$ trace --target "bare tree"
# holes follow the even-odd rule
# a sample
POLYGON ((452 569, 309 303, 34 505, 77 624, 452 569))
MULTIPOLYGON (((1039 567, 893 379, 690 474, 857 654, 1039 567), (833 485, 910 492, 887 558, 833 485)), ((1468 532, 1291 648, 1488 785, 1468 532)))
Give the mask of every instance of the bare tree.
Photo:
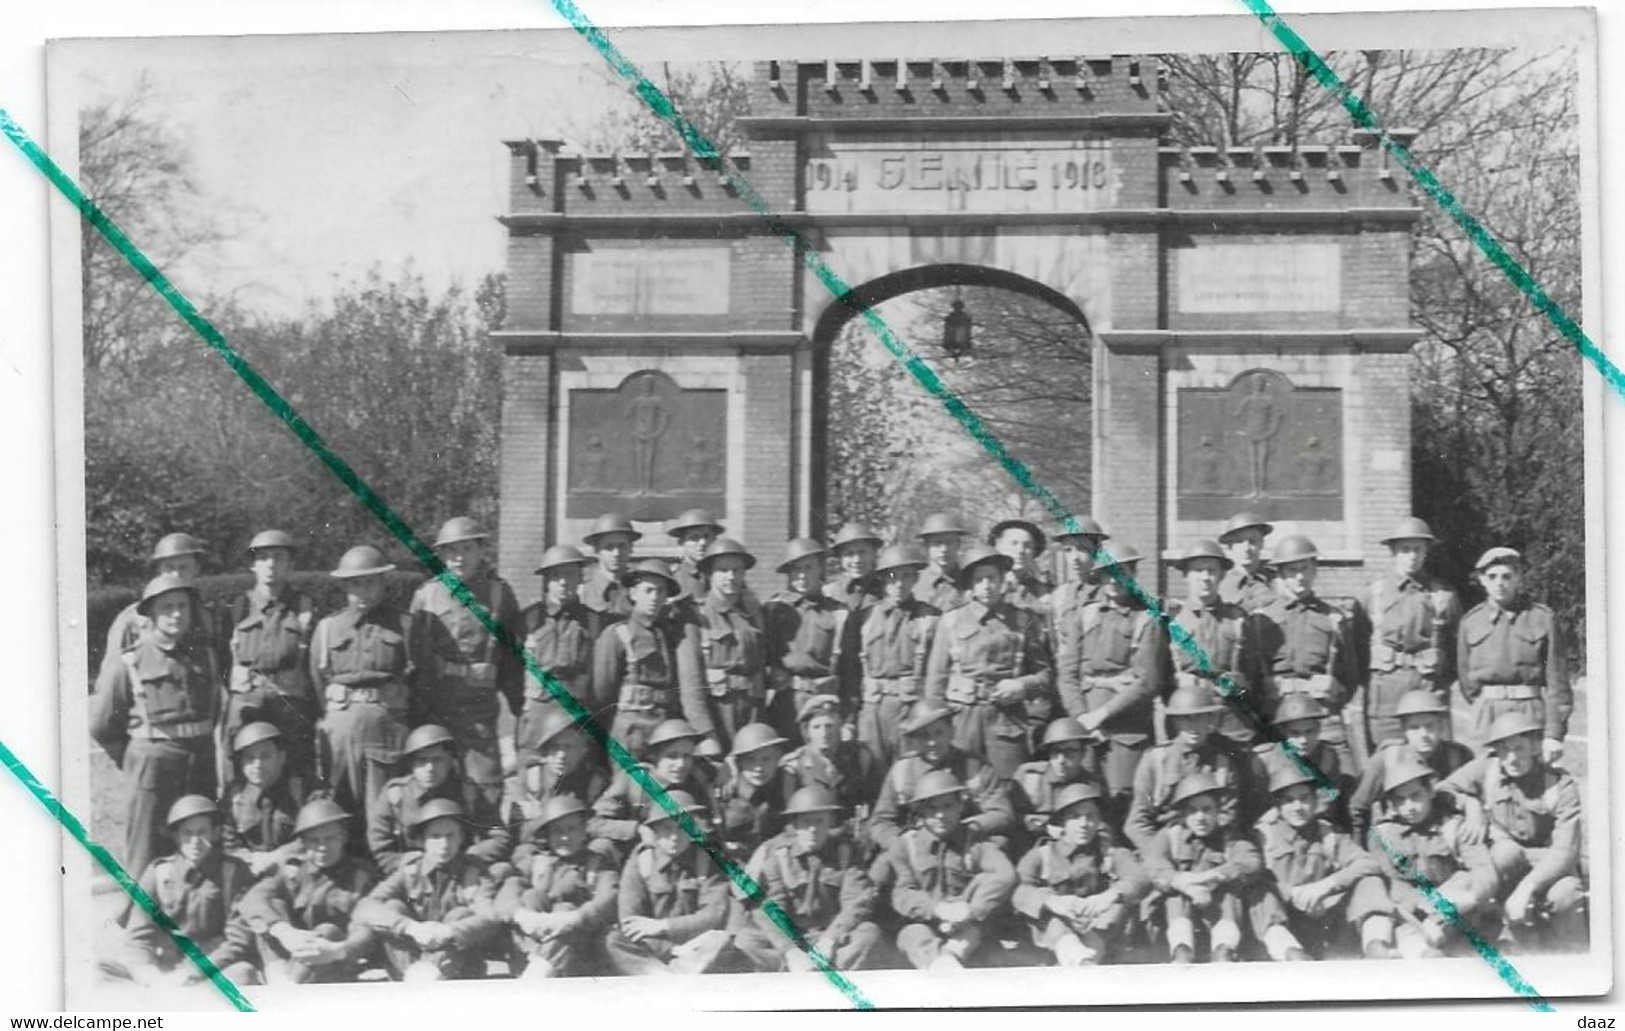
MULTIPOLYGON (((733 62, 680 63, 661 62, 655 82, 678 110, 724 156, 744 148, 745 138, 737 120, 750 113, 748 68, 733 62)), ((592 122, 570 126, 572 142, 586 152, 639 154, 686 151, 686 144, 671 126, 652 111, 640 98, 627 94, 620 103, 594 115, 592 122)))

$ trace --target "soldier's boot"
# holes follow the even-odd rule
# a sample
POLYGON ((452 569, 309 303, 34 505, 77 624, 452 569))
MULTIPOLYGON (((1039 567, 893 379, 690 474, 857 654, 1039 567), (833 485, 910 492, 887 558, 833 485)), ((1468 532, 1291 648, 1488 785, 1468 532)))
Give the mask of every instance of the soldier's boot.
POLYGON ((519 978, 526 981, 549 979, 560 976, 555 966, 545 959, 532 956, 519 978))
POLYGON ((1180 944, 1173 948, 1170 962, 1177 965, 1186 965, 1191 964, 1194 960, 1194 953, 1193 949, 1190 945, 1180 944))
POLYGON ((1089 931, 1081 935, 1069 934, 1057 941, 1054 947, 1057 963, 1060 967, 1074 967, 1097 964, 1101 961, 1104 943, 1098 932, 1089 931))
POLYGON ((1174 962, 1191 962, 1194 957, 1195 945, 1195 930, 1193 921, 1187 916, 1169 918, 1166 933, 1167 943, 1174 962), (1181 951, 1186 955, 1184 959, 1179 958, 1181 951))
POLYGON ((1241 941, 1241 929, 1238 923, 1226 916, 1217 921, 1212 927, 1210 939, 1210 962, 1231 962, 1235 960, 1241 941))
POLYGON ((1401 959, 1411 960, 1425 958, 1435 958, 1443 954, 1429 943, 1418 927, 1407 924, 1399 927, 1395 933, 1395 949, 1401 959))
POLYGON ((1302 961, 1309 957, 1299 941, 1285 925, 1276 924, 1269 927, 1263 935, 1263 944, 1271 961, 1302 961))
POLYGON ((1362 921, 1359 928, 1362 952, 1366 958, 1383 959, 1394 957, 1394 926, 1391 917, 1381 914, 1374 914, 1362 921))
POLYGON ((707 973, 731 940, 731 934, 722 930, 709 930, 672 949, 673 958, 667 967, 674 973, 687 974, 707 973))

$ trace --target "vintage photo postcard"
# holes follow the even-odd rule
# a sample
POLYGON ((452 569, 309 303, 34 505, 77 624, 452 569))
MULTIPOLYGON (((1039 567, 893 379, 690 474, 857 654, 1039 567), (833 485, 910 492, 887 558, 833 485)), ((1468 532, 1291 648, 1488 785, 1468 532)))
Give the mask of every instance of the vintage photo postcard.
POLYGON ((1586 996, 1610 990, 1612 899, 1600 445, 1606 378, 1598 372, 1597 99, 1593 14, 1551 10, 1296 17, 1281 36, 1252 16, 655 29, 67 40, 49 47, 50 149, 96 216, 53 208, 64 800, 122 867, 121 879, 70 850, 64 879, 68 1005, 166 1009, 405 1007, 426 999, 639 999, 686 1009, 1017 1006, 1586 996))

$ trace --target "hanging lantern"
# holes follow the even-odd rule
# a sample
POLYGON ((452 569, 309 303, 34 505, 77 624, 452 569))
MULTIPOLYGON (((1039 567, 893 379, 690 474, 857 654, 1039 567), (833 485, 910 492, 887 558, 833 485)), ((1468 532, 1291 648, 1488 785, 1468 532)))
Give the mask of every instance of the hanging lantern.
POLYGON ((952 309, 945 317, 944 321, 942 346, 947 355, 956 361, 961 357, 968 355, 972 348, 972 319, 964 310, 965 306, 963 301, 957 298, 952 303, 952 309))

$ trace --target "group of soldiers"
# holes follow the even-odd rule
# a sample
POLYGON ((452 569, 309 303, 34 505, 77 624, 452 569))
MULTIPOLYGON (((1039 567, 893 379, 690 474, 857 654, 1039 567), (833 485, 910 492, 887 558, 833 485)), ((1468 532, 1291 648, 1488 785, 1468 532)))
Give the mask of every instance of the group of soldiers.
MULTIPOLYGON (((1506 948, 1585 949, 1587 922, 1580 794, 1562 761, 1572 701, 1563 640, 1551 610, 1525 596, 1519 552, 1492 547, 1475 564, 1487 600, 1464 613, 1455 592, 1423 568, 1434 534, 1413 517, 1384 539, 1393 563, 1360 600, 1335 605, 1314 593, 1319 552, 1306 536, 1284 536, 1264 556, 1271 523, 1245 511, 1171 562, 1185 583, 1182 601, 1156 602, 1136 584, 1142 556, 1084 517, 1048 537, 1029 520, 1001 520, 979 538, 953 515, 929 516, 914 542, 890 542, 850 521, 830 541, 790 539, 776 568, 785 587, 762 601, 745 582, 759 558, 704 511, 689 511, 667 525, 678 559, 636 558, 640 534, 624 516, 602 515, 581 543, 549 546, 537 565, 541 600, 525 609, 488 566, 487 533, 466 516, 446 521, 433 544, 450 576, 426 579, 403 611, 386 601, 386 556, 368 544, 349 549, 333 569, 347 603, 324 617, 287 582, 298 548, 287 532, 266 530, 247 547, 256 584, 228 606, 205 606, 194 584, 204 548, 185 533, 158 542, 151 582, 112 626, 92 701, 92 732, 128 781, 126 866, 211 961, 245 983, 465 977, 811 969, 780 916, 838 968, 1275 960, 1447 955, 1471 932, 1506 948), (623 769, 563 697, 567 693, 638 762, 623 769), (1062 554, 1056 586, 1036 561, 1052 543, 1062 554), (502 705, 515 717, 511 749, 498 739, 502 705), (1453 690, 1471 717, 1452 721, 1453 690)), ((101 966, 113 978, 188 981, 204 975, 134 906, 101 966)))

